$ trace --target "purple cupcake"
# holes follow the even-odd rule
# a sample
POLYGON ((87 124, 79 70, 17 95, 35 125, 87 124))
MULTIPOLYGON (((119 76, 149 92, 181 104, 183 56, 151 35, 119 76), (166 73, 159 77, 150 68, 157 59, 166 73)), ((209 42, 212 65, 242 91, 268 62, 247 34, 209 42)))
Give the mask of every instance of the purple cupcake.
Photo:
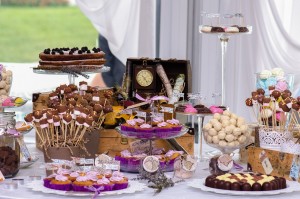
POLYGON ((116 171, 114 172, 113 172, 112 176, 109 180, 114 184, 113 186, 113 190, 119 190, 124 189, 128 187, 128 179, 121 173, 116 171))
POLYGON ((77 180, 73 182, 73 189, 74 191, 85 192, 90 192, 92 191, 84 187, 92 186, 94 183, 90 178, 90 177, 86 175, 84 176, 80 176, 75 179, 77 180))
POLYGON ((68 177, 61 175, 57 175, 56 174, 55 179, 51 180, 50 185, 49 183, 49 188, 57 190, 70 191, 72 188, 72 183, 68 178, 68 177))
POLYGON ((101 191, 112 191, 113 189, 114 184, 113 183, 112 184, 110 180, 104 177, 103 178, 98 180, 93 186, 96 188, 98 188, 102 186, 104 189, 101 191))
POLYGON ((153 137, 154 129, 153 127, 152 129, 152 126, 148 124, 143 124, 138 128, 137 129, 137 138, 140 138, 149 139, 153 137))
POLYGON ((160 122, 162 123, 157 124, 157 126, 155 130, 157 137, 162 138, 168 138, 166 137, 170 136, 170 134, 172 131, 172 127, 169 126, 171 125, 165 122, 160 122))

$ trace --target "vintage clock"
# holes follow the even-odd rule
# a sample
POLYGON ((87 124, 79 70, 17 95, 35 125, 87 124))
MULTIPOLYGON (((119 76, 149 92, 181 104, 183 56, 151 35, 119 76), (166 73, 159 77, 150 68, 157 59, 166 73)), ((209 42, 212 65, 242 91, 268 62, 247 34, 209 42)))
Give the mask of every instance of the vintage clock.
POLYGON ((135 66, 134 69, 134 76, 133 80, 134 84, 133 83, 134 89, 134 90, 147 92, 151 92, 151 90, 155 91, 156 81, 156 75, 155 66, 147 66, 143 65, 141 66, 135 66))

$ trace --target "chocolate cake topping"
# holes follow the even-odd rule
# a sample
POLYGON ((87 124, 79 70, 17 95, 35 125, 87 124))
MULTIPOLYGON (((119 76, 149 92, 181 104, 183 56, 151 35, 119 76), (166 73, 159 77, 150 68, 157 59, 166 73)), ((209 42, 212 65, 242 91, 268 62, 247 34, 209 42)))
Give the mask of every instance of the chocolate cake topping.
POLYGON ((24 119, 26 122, 32 122, 34 118, 33 119, 33 115, 34 114, 30 113, 26 115, 24 119))
POLYGON ((83 124, 85 122, 85 118, 81 116, 77 116, 79 117, 76 117, 76 122, 80 123, 78 124, 83 124))
POLYGON ((246 105, 249 106, 253 106, 252 98, 247 98, 245 102, 246 105))
POLYGON ((53 115, 53 121, 56 122, 60 122, 60 117, 57 115, 53 115))
POLYGON ((72 118, 73 117, 69 114, 65 114, 63 117, 63 121, 64 119, 67 123, 71 122, 72 118))

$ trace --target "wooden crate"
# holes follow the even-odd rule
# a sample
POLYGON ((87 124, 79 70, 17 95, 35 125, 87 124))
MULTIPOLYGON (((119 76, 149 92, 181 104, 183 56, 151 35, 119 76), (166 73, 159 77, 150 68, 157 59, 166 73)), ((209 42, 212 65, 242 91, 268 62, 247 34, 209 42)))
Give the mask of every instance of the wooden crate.
MULTIPOLYGON (((107 154, 113 157, 118 153, 122 151, 122 150, 129 149, 129 143, 135 141, 135 139, 124 138, 115 130, 113 130, 105 129, 100 132, 99 148, 98 153, 109 153, 107 154)), ((184 136, 175 139, 189 154, 193 154, 194 148, 193 150, 194 136, 189 134, 185 134, 184 136)), ((173 149, 171 145, 165 140, 155 140, 155 143, 156 147, 160 148, 164 148, 166 150, 173 149)))

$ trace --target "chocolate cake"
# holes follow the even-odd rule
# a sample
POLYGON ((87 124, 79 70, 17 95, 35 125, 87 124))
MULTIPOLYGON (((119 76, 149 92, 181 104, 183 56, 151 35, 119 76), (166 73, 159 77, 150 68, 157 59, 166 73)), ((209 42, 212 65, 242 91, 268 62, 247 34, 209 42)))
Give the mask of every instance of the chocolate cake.
POLYGON ((230 190, 239 191, 268 191, 275 190, 284 189, 287 187, 286 183, 286 179, 282 177, 273 176, 269 175, 256 174, 248 173, 225 173, 227 174, 219 175, 212 175, 207 177, 205 181, 205 186, 218 189, 230 190))
POLYGON ((211 32, 225 32, 225 30, 221 27, 212 27, 211 32))
POLYGON ((39 56, 40 59, 38 68, 45 70, 60 70, 63 68, 81 69, 79 71, 83 71, 86 69, 94 69, 101 68, 106 61, 104 57, 105 53, 98 48, 94 48, 91 50, 86 47, 80 48, 76 47, 74 48, 57 48, 51 49, 49 48, 40 53, 39 56))

